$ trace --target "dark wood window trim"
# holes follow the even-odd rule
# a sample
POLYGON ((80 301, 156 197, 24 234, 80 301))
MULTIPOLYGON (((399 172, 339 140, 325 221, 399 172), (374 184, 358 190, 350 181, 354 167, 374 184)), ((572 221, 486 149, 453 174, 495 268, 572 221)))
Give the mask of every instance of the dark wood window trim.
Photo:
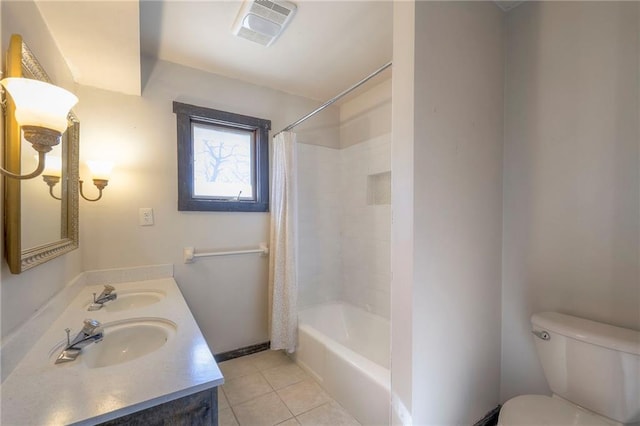
POLYGON ((181 103, 173 101, 173 111, 177 117, 178 175, 178 211, 225 211, 248 212, 269 212, 269 178, 268 141, 271 124, 270 120, 263 119, 197 106, 181 103), (211 124, 245 130, 253 131, 255 139, 255 171, 256 199, 238 201, 195 198, 193 194, 193 171, 194 159, 192 135, 192 123, 211 124))

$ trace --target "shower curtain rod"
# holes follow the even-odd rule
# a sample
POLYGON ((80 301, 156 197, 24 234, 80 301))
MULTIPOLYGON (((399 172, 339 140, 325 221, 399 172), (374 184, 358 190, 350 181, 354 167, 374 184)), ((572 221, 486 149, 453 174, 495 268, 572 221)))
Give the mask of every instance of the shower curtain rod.
POLYGON ((291 130, 298 125, 320 112, 340 99, 352 91, 356 89, 371 79, 379 74, 392 65, 392 62, 389 62, 384 65, 357 83, 353 85, 339 94, 334 97, 313 111, 306 115, 302 117, 293 123, 276 133, 276 135, 282 132, 291 130))

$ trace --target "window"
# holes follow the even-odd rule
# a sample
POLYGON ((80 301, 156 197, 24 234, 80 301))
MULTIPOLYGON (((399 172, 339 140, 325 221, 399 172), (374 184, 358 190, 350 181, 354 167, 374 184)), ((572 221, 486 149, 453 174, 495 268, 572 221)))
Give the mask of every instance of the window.
POLYGON ((262 119, 175 102, 172 109, 177 116, 178 157, 178 211, 229 211, 268 212, 268 132, 271 126, 270 121, 262 119))

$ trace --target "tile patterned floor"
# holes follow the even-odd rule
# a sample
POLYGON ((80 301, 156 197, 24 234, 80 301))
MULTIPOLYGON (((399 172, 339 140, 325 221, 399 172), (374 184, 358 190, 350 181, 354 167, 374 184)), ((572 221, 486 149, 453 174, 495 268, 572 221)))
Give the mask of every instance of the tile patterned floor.
POLYGON ((300 368, 282 351, 265 351, 220 363, 219 366, 225 378, 225 384, 218 389, 219 426, 292 426, 296 425, 311 426, 355 426, 360 425, 346 410, 324 392, 318 384, 300 368))

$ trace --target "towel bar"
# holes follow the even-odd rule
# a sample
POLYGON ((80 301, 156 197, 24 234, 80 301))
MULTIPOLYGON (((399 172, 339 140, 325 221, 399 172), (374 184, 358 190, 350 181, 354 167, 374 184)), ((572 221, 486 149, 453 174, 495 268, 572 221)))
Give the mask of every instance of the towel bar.
POLYGON ((263 256, 267 256, 270 252, 266 243, 260 243, 259 248, 255 249, 242 250, 232 251, 208 252, 196 253, 194 247, 184 247, 183 253, 184 263, 191 263, 196 259, 194 258, 203 257, 223 256, 232 255, 237 255, 259 253, 263 256))

